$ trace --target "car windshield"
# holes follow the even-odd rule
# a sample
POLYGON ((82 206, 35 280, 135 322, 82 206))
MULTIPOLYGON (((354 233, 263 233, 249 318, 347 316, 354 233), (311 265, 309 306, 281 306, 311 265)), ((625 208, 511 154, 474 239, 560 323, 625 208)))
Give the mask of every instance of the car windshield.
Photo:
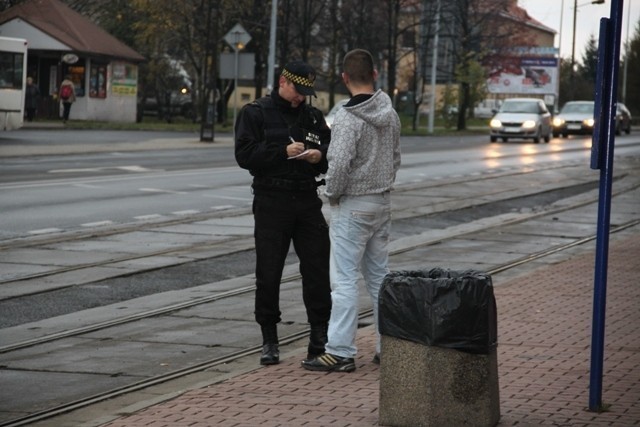
POLYGON ((539 112, 538 103, 534 102, 520 101, 522 102, 505 102, 502 107, 500 111, 506 113, 531 113, 536 114, 539 112))
POLYGON ((578 113, 593 114, 594 110, 594 104, 589 103, 579 104, 574 103, 570 104, 566 104, 563 108, 561 112, 565 114, 570 113, 578 113))

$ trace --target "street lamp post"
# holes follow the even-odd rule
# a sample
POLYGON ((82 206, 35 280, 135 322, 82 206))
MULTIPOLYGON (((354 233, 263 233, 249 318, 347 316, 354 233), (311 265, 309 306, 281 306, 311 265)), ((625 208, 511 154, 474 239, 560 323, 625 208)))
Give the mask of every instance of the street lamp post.
POLYGON ((627 86, 627 76, 629 57, 629 51, 630 47, 629 40, 629 23, 631 19, 631 14, 630 16, 631 10, 631 1, 628 2, 627 17, 626 39, 625 44, 625 58, 623 72, 622 102, 626 104, 627 86))
POLYGON ((235 56, 234 57, 235 62, 234 71, 234 112, 233 123, 235 124, 237 113, 238 80, 239 64, 239 53, 251 39, 251 38, 242 25, 238 23, 225 35, 224 40, 233 48, 235 56))
MULTIPOLYGON (((576 0, 574 0, 573 20, 572 43, 571 69, 571 75, 570 73, 571 81, 571 100, 573 100, 575 96, 575 55, 576 33, 577 11, 579 6, 576 0)), ((590 4, 603 4, 606 0, 592 0, 590 4)))
POLYGON ((234 125, 235 127, 235 123, 237 114, 238 94, 238 81, 239 59, 239 53, 244 47, 244 46, 240 39, 242 32, 238 31, 233 32, 234 40, 234 44, 233 44, 235 64, 234 81, 234 112, 233 117, 234 125))

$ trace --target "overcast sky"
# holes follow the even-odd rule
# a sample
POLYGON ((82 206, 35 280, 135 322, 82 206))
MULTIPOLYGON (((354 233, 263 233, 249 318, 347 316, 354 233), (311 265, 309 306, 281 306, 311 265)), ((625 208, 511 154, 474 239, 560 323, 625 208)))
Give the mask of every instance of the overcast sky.
MULTIPOLYGON (((556 31, 555 47, 558 47, 558 41, 561 35, 560 55, 570 59, 572 50, 573 14, 575 0, 518 0, 518 5, 526 10, 530 16, 556 31), (562 25, 560 18, 562 14, 562 25)), ((578 0, 576 26, 575 61, 581 61, 584 49, 591 34, 598 39, 600 21, 601 17, 610 17, 611 7, 611 0, 605 0, 605 4, 591 4, 591 0, 578 0)), ((631 17, 629 29, 629 38, 632 38, 640 18, 640 0, 624 0, 622 30, 622 42, 621 55, 624 55, 624 43, 627 38, 627 27, 628 17, 631 17)))

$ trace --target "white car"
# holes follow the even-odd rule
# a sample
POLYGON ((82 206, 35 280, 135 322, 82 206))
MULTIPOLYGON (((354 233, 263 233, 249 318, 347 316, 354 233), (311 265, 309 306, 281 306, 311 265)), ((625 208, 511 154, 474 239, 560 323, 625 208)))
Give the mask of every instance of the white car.
POLYGON ((539 143, 541 138, 548 143, 552 134, 551 115, 543 101, 537 98, 509 98, 504 101, 494 117, 490 122, 490 138, 491 142, 496 142, 499 138, 506 142, 511 138, 525 139, 530 138, 536 143, 539 143))
POLYGON ((335 115, 339 109, 343 107, 349 100, 350 99, 342 99, 335 103, 333 107, 325 117, 325 120, 330 129, 332 125, 335 117, 335 115))

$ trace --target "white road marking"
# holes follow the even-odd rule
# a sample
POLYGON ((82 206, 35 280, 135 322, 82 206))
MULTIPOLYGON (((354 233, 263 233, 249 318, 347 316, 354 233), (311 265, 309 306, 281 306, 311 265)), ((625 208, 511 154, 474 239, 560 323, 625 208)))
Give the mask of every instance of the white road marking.
POLYGON ((34 235, 43 234, 45 234, 59 232, 63 231, 62 229, 56 228, 44 228, 46 229, 32 230, 27 233, 34 235))
POLYGON ((91 168, 60 169, 52 170, 47 172, 53 174, 66 173, 76 173, 95 172, 99 172, 107 170, 122 170, 132 172, 148 172, 154 170, 135 165, 128 165, 124 166, 114 166, 91 168))
POLYGON ((176 211, 172 212, 172 214, 177 215, 188 215, 200 213, 200 211, 198 210, 185 210, 183 211, 176 211))
POLYGON ((185 192, 176 191, 170 190, 158 189, 154 188, 140 188, 139 191, 148 192, 162 193, 175 194, 188 194, 185 192))
POLYGON ((164 215, 156 214, 151 214, 147 215, 135 216, 134 219, 139 220, 148 220, 162 218, 163 216, 164 215))
POLYGON ((96 188, 102 188, 101 186, 86 184, 78 183, 80 184, 72 184, 76 187, 85 188, 95 189, 96 188))
POLYGON ((221 199, 230 200, 247 201, 252 200, 252 197, 234 197, 230 196, 214 195, 203 195, 202 197, 208 198, 221 199))
POLYGON ((113 224, 113 222, 108 220, 104 220, 106 221, 100 221, 88 223, 81 224, 82 227, 97 227, 109 225, 113 224))

